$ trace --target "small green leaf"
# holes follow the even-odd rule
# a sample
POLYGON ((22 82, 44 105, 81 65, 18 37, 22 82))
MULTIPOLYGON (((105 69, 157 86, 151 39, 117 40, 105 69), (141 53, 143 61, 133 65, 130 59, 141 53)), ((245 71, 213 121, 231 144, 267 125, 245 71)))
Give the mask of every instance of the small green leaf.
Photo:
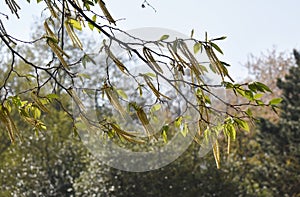
POLYGON ((182 116, 181 116, 177 118, 174 123, 175 127, 179 128, 181 124, 182 120, 182 116))
MULTIPOLYGON (((88 22, 88 25, 91 30, 93 30, 95 26, 93 26, 95 25, 90 22, 88 22)), ((96 22, 97 18, 97 16, 95 15, 93 15, 92 20, 94 22, 96 22)))
POLYGON ((220 48, 219 46, 212 42, 211 41, 211 46, 220 53, 223 54, 223 52, 220 48))
POLYGON ((165 40, 169 38, 169 35, 164 35, 158 40, 162 41, 165 40))
POLYGON ((121 89, 117 89, 116 91, 119 96, 124 99, 127 100, 128 98, 127 94, 121 89))
POLYGON ((270 102, 269 100, 269 105, 277 105, 282 102, 283 99, 281 98, 276 98, 272 99, 270 102))
POLYGON ((150 111, 152 112, 152 113, 161 109, 161 104, 157 103, 159 104, 156 104, 152 106, 150 111))
POLYGON ((207 66, 204 66, 200 64, 197 65, 200 67, 201 71, 205 72, 209 72, 208 71, 206 67, 207 66))
POLYGON ((138 88, 140 97, 142 97, 143 93, 142 88, 143 87, 139 85, 138 88))
POLYGON ((41 112, 37 107, 33 107, 33 114, 35 119, 39 119, 41 115, 41 112))
POLYGON ((225 66, 230 67, 231 65, 225 62, 221 61, 220 62, 225 66))
POLYGON ((253 96, 253 97, 255 100, 259 99, 264 95, 260 93, 258 93, 253 96))
POLYGON ((236 88, 235 90, 242 96, 245 97, 246 95, 244 90, 240 88, 236 88))
POLYGON ((108 129, 107 134, 109 138, 113 138, 115 135, 115 131, 113 130, 109 130, 108 129))
POLYGON ((213 73, 217 73, 217 71, 215 67, 211 64, 209 64, 209 66, 211 70, 213 73))
POLYGON ((248 132, 250 132, 250 129, 248 124, 245 120, 239 119, 234 119, 234 120, 237 124, 239 127, 248 132))
POLYGON ((207 104, 211 104, 211 101, 208 95, 204 95, 205 103, 207 104))
POLYGON ((84 54, 84 56, 82 58, 82 63, 85 69, 88 62, 89 64, 90 62, 94 64, 95 66, 96 64, 95 60, 91 58, 88 54, 84 54))
POLYGON ((88 22, 89 29, 90 28, 93 32, 94 27, 95 27, 92 23, 88 22))
POLYGON ((234 86, 232 83, 224 81, 224 82, 221 83, 227 88, 225 89, 232 89, 234 86))
POLYGON ((202 44, 199 42, 198 42, 194 44, 193 51, 194 49, 194 54, 197 54, 202 47, 202 44))
POLYGON ((251 101, 255 100, 254 99, 253 92, 249 90, 245 90, 244 93, 245 91, 245 98, 246 98, 251 101))
POLYGON ((40 124, 40 128, 44 130, 47 130, 47 128, 43 123, 41 126, 40 124))
POLYGON ((20 98, 21 97, 15 96, 10 98, 12 98, 12 100, 13 104, 18 107, 22 107, 22 102, 20 98))
POLYGON ((60 97, 56 94, 53 93, 51 94, 46 95, 47 98, 50 99, 57 99, 60 97))
POLYGON ((152 73, 148 72, 150 73, 145 73, 144 75, 154 78, 156 77, 156 74, 152 73))
POLYGON ((89 12, 90 10, 90 5, 88 3, 84 3, 84 7, 86 7, 89 12))
POLYGON ((93 15, 92 20, 94 22, 96 22, 97 16, 95 15, 93 15))
POLYGON ((264 106, 265 105, 263 101, 259 100, 254 101, 260 106, 264 106))
POLYGON ((262 92, 268 91, 266 92, 272 92, 269 87, 264 84, 260 82, 255 82, 255 86, 256 85, 258 90, 262 92))
POLYGON ((226 36, 222 36, 222 37, 212 39, 211 41, 223 40, 227 38, 226 36))
POLYGON ((188 127, 187 123, 185 123, 183 129, 182 128, 181 133, 185 138, 187 135, 188 131, 188 127))
POLYGON ((245 112, 248 116, 252 117, 253 114, 250 108, 248 108, 245 112))
POLYGON ((80 22, 74 19, 69 19, 69 21, 68 22, 75 28, 79 30, 82 30, 82 27, 80 22))
POLYGON ((194 33, 194 29, 192 29, 191 32, 191 36, 189 37, 193 38, 194 33))
POLYGON ((163 138, 164 143, 167 143, 168 142, 167 133, 169 129, 169 126, 168 125, 164 125, 162 128, 162 130, 161 134, 163 138))
POLYGON ((255 93, 257 92, 257 88, 255 84, 256 83, 249 83, 248 86, 249 89, 255 93))

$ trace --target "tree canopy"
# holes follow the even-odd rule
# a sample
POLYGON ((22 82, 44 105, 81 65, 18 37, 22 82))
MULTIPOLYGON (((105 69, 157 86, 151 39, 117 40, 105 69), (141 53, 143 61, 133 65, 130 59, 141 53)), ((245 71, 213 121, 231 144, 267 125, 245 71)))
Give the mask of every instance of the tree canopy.
MULTIPOLYGON (((261 82, 235 83, 228 71, 229 64, 219 59, 223 52, 217 44, 227 37, 209 38, 207 33, 202 40, 192 30, 190 37, 184 38, 164 33, 151 40, 144 39, 136 34, 126 32, 118 28, 119 20, 114 18, 102 0, 36 0, 45 5, 45 17, 38 27, 43 27, 42 33, 34 35, 34 40, 28 42, 14 37, 6 29, 2 22, 9 19, 9 13, 1 13, 0 24, 0 31, 3 74, 0 79, 0 119, 12 143, 18 138, 22 139, 23 134, 17 127, 15 118, 16 114, 37 133, 50 127, 43 120, 51 115, 50 105, 68 115, 71 124, 75 135, 92 132, 100 132, 102 137, 110 139, 120 146, 126 146, 135 151, 137 143, 141 150, 149 150, 154 147, 162 147, 174 138, 180 133, 184 138, 177 138, 182 141, 189 138, 197 142, 203 147, 209 145, 212 151, 218 168, 220 164, 219 136, 223 135, 228 145, 228 154, 230 150, 231 141, 236 139, 236 129, 249 131, 248 120, 254 120, 251 109, 254 106, 259 108, 268 106, 274 109, 281 100, 276 98, 265 101, 261 99, 265 93, 271 92, 270 88, 261 82), (235 96, 245 98, 239 103, 234 103, 226 99, 227 90, 232 92, 235 96), (83 38, 85 29, 94 33, 87 38, 83 38), (94 46, 93 35, 100 41, 98 46, 94 46), (24 85, 19 87, 15 86, 16 80, 24 85), (92 51, 93 46, 98 49, 92 51)), ((15 0, 5 1, 14 16, 19 17, 18 12, 21 8, 15 0)), ((144 1, 143 6, 151 6, 148 2, 144 1)))

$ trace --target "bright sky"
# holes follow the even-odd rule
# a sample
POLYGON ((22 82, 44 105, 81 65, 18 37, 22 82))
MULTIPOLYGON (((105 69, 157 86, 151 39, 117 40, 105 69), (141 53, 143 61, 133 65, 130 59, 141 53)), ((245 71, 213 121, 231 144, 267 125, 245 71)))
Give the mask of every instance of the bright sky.
MULTIPOLYGON (((106 0, 106 5, 115 19, 126 18, 126 20, 121 20, 117 25, 127 31, 134 28, 149 27, 161 27, 175 30, 190 36, 191 29, 195 29, 195 38, 203 39, 206 30, 211 37, 223 36, 227 36, 227 40, 218 42, 224 53, 222 59, 231 64, 236 72, 235 76, 239 78, 246 74, 245 70, 241 69, 241 65, 247 61, 247 58, 251 53, 257 56, 262 52, 275 48, 279 51, 285 51, 289 52, 294 48, 300 50, 300 0, 189 0, 182 1, 176 0, 148 0, 155 8, 158 12, 154 12, 150 7, 141 8, 142 0, 106 0)), ((24 39, 29 37, 24 34, 29 34, 33 17, 39 15, 39 11, 35 9, 36 3, 32 0, 33 3, 23 8, 20 14, 24 19, 21 21, 12 20, 9 24, 8 33, 12 32, 16 37, 21 35, 24 39)), ((0 2, 0 12, 4 11, 4 1, 0 2)), ((23 4, 28 5, 24 0, 18 0, 23 4)), ((1 21, 5 21, 4 17, 0 16, 1 21)), ((15 17, 10 16, 11 19, 15 17)))

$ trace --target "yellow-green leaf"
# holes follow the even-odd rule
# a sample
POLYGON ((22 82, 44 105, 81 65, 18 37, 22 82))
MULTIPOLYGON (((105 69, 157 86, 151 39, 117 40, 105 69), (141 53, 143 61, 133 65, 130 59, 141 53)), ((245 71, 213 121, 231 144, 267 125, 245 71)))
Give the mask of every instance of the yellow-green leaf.
POLYGON ((159 38, 160 41, 165 40, 169 38, 169 35, 164 35, 162 36, 161 36, 160 40, 159 38))
POLYGON ((181 116, 177 118, 174 123, 175 127, 179 128, 181 124, 182 120, 182 117, 181 116))
POLYGON ((117 89, 116 91, 119 96, 126 100, 128 99, 128 97, 126 93, 121 89, 117 89))
POLYGON ((185 123, 183 129, 182 128, 181 133, 185 138, 187 135, 188 131, 188 127, 187 123, 185 123))
POLYGON ((202 44, 200 42, 196 42, 198 43, 195 43, 193 48, 194 52, 194 54, 198 53, 201 48, 202 48, 202 44))
POLYGON ((38 108, 34 107, 33 108, 33 114, 35 119, 39 119, 41 115, 41 112, 38 108))
POLYGON ((166 125, 162 127, 162 133, 161 133, 164 143, 167 143, 168 142, 167 135, 167 131, 169 130, 169 126, 167 125, 166 125))
POLYGON ((82 27, 80 22, 74 19, 69 19, 69 23, 75 28, 79 30, 82 30, 82 27))
POLYGON ((275 98, 269 101, 269 105, 276 105, 282 102, 283 99, 281 98, 275 98))
POLYGON ((161 109, 161 104, 157 103, 159 104, 156 104, 152 106, 150 111, 152 112, 152 113, 161 109))

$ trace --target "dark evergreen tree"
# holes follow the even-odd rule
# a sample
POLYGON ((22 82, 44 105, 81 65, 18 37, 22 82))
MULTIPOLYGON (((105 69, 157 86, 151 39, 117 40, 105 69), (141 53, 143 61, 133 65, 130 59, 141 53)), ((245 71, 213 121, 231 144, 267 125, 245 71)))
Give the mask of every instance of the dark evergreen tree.
POLYGON ((273 171, 273 180, 276 180, 276 185, 279 186, 276 193, 280 195, 297 196, 300 194, 300 125, 300 53, 295 50, 293 51, 296 65, 290 68, 288 74, 283 79, 279 78, 277 81, 277 86, 282 92, 282 100, 279 111, 280 117, 279 122, 275 125, 265 119, 261 119, 260 123, 259 142, 266 154, 270 155, 274 159, 275 163, 269 165, 274 167, 269 169, 273 171))
POLYGON ((281 134, 287 143, 284 147, 284 154, 292 154, 296 156, 299 164, 300 160, 300 135, 299 137, 300 131, 300 55, 298 51, 294 50, 294 54, 296 63, 295 67, 290 68, 289 74, 285 76, 285 79, 278 79, 277 85, 282 91, 283 101, 281 105, 280 121, 279 126, 281 134))

